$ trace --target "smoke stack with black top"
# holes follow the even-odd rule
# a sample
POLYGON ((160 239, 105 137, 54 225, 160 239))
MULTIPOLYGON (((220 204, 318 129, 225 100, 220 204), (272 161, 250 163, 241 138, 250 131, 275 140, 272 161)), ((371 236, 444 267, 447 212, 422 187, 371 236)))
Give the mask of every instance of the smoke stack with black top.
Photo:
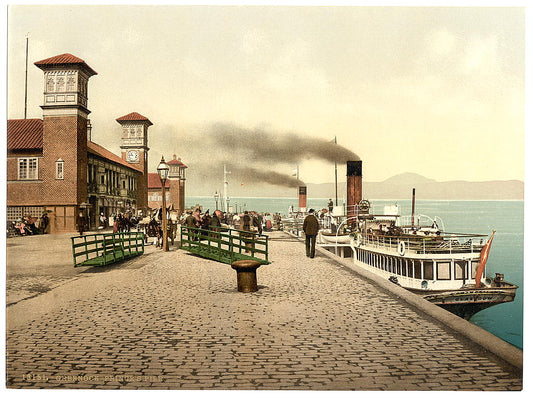
POLYGON ((306 212, 307 204, 307 187, 305 186, 299 186, 299 211, 304 213, 306 212))
POLYGON ((359 161, 347 161, 347 217, 357 217, 358 213, 357 207, 358 203, 362 200, 362 161, 358 160, 359 161))

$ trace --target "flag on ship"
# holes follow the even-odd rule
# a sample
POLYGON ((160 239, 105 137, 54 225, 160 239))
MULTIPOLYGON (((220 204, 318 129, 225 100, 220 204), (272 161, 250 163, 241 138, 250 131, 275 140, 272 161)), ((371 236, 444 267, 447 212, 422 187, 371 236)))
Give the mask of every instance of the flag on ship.
POLYGON ((481 285, 481 277, 483 273, 489 254, 492 242, 496 231, 494 230, 491 236, 482 249, 481 253, 480 254, 480 261, 476 271, 475 281, 475 285, 478 289, 481 285))

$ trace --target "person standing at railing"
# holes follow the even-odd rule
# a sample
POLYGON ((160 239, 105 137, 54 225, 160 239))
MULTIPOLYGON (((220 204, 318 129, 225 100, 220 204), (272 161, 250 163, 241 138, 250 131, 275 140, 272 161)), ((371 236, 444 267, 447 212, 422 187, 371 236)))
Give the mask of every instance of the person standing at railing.
POLYGON ((193 216, 195 220, 194 225, 195 228, 200 228, 202 221, 201 217, 200 216, 201 212, 199 208, 198 207, 195 211, 193 216))
MULTIPOLYGON (((221 223, 222 213, 220 210, 215 210, 213 214, 213 215, 209 221, 209 230, 216 231, 214 232, 219 232, 221 227, 221 223)), ((211 234, 211 237, 215 238, 218 236, 215 234, 211 234)))
MULTIPOLYGON (((241 230, 246 231, 251 231, 252 222, 252 218, 249 214, 247 210, 246 210, 241 220, 241 230)), ((241 233, 241 239, 245 241, 245 245, 248 249, 252 246, 251 239, 253 239, 253 235, 248 233, 241 233)), ((244 253, 248 253, 251 251, 247 249, 244 253)))
POLYGON ((307 257, 314 258, 315 254, 315 249, 316 239, 319 229, 319 224, 313 209, 310 209, 308 214, 304 220, 302 228, 305 234, 306 252, 307 257))
POLYGON ((193 214, 191 210, 187 211, 187 216, 184 221, 185 226, 187 227, 187 231, 188 239, 193 239, 191 240, 196 241, 198 240, 197 235, 197 231, 193 229, 198 227, 197 226, 197 220, 193 214))
POLYGON ((187 211, 187 216, 185 219, 185 224, 187 228, 195 228, 196 226, 196 220, 194 216, 193 215, 192 211, 188 210, 190 211, 187 211))

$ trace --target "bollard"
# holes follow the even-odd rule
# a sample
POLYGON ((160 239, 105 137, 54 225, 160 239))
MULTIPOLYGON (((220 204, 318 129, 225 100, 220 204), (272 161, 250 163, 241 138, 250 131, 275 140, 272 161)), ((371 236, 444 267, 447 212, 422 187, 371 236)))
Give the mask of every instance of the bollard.
POLYGON ((239 292, 254 292, 258 290, 257 283, 256 274, 256 270, 261 264, 260 262, 253 260, 239 260, 232 263, 231 267, 236 270, 237 274, 237 283, 239 292))

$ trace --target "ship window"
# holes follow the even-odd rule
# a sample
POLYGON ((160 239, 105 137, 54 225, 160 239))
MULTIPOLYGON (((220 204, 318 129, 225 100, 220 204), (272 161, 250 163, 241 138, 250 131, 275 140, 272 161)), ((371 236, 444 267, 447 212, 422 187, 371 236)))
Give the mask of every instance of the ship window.
POLYGON ((471 277, 472 279, 475 278, 476 272, 479 265, 479 262, 477 261, 472 261, 471 266, 471 277))
POLYGON ((421 272, 421 262, 417 261, 415 261, 414 264, 414 278, 418 279, 422 279, 421 272))
POLYGON ((433 270, 433 262, 431 261, 424 261, 423 263, 424 279, 432 280, 434 279, 433 270))
POLYGON ((437 262, 437 279, 440 280, 451 280, 450 264, 449 262, 437 262))
POLYGON ((406 276, 407 274, 407 266, 406 261, 405 259, 401 259, 401 275, 406 276))
POLYGON ((467 266, 467 262, 463 260, 458 260, 454 262, 455 266, 454 265, 455 271, 455 279, 458 280, 464 280, 468 278, 467 274, 468 270, 467 266))

